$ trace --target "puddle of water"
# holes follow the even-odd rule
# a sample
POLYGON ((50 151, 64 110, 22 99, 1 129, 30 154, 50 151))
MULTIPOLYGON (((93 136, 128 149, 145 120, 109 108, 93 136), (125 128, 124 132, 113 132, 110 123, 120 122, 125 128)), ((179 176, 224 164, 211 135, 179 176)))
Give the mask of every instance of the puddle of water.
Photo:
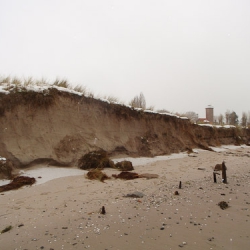
POLYGON ((246 148, 250 146, 244 145, 239 146, 231 145, 223 145, 220 147, 209 147, 211 148, 216 152, 223 152, 229 150, 236 150, 242 148, 246 148))
POLYGON ((1 180, 0 181, 0 186, 3 185, 10 183, 10 181, 5 179, 1 180))
MULTIPOLYGON (((82 169, 71 168, 51 167, 44 167, 34 168, 30 169, 21 170, 20 173, 21 176, 26 176, 33 177, 36 179, 36 183, 33 185, 39 185, 51 180, 63 177, 74 176, 80 175, 84 175, 87 171, 81 170, 82 169), (42 177, 40 178, 37 177, 42 177)), ((7 180, 0 180, 0 185, 4 185, 9 183, 11 181, 7 180)))
POLYGON ((157 156, 152 158, 148 157, 144 157, 134 158, 130 157, 120 158, 116 158, 112 159, 114 162, 115 163, 126 160, 129 161, 131 161, 133 166, 136 167, 134 166, 146 165, 155 162, 159 161, 163 161, 172 159, 176 159, 183 158, 187 156, 187 153, 177 153, 175 154, 168 155, 162 156, 157 156))

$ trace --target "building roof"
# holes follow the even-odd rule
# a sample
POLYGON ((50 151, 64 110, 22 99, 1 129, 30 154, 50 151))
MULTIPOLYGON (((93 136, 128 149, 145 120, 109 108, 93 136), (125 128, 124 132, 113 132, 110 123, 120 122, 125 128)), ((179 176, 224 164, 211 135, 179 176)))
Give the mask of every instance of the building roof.
POLYGON ((199 117, 198 122, 209 123, 211 122, 205 118, 200 118, 199 117))
POLYGON ((214 107, 212 105, 208 105, 206 108, 206 109, 209 108, 213 109, 214 107))

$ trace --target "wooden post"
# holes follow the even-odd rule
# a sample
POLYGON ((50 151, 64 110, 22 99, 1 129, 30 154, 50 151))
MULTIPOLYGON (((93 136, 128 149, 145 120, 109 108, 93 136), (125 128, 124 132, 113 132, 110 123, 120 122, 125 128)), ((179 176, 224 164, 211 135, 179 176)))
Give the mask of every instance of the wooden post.
POLYGON ((227 182, 226 169, 227 169, 223 160, 222 167, 222 175, 223 183, 227 184, 227 182))
POLYGON ((106 211, 104 206, 102 206, 101 210, 101 214, 106 214, 106 211))
POLYGON ((213 174, 214 183, 217 183, 216 174, 214 171, 213 174))
POLYGON ((180 180, 179 185, 179 189, 183 188, 182 187, 182 184, 180 180))

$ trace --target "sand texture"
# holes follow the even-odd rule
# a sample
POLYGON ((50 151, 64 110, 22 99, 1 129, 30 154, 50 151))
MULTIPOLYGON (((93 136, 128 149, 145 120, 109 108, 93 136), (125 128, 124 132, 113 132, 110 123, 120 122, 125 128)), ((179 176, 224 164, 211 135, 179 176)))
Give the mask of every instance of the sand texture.
MULTIPOLYGON (((143 178, 126 181, 112 178, 103 183, 95 180, 87 180, 84 175, 60 178, 38 185, 22 188, 18 190, 1 193, 0 213, 1 231, 10 226, 13 227, 8 231, 0 234, 0 248, 4 250, 15 249, 46 249, 50 250, 67 249, 116 249, 147 249, 157 250, 174 249, 196 250, 205 249, 250 249, 250 195, 250 146, 233 150, 229 149, 222 152, 198 151, 200 152, 184 158, 153 162, 143 166, 136 166, 134 172, 141 174, 158 174, 160 177, 151 179, 143 178), (221 175, 217 175, 217 184, 213 181, 213 167, 224 160, 226 163, 228 184, 222 184, 221 175), (223 200, 230 206, 223 210, 217 204, 223 200), (140 198, 130 197, 126 194, 140 194, 140 198), (106 214, 100 214, 101 206, 105 206, 106 214)), ((109 169, 103 171, 109 176, 119 173, 117 170, 109 169)))

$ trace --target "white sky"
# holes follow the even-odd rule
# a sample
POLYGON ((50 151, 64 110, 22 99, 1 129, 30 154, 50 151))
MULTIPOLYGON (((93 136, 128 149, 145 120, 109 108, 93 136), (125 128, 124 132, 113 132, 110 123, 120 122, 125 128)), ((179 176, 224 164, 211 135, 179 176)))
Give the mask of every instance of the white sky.
POLYGON ((181 112, 194 111, 201 117, 205 117, 205 109, 208 104, 214 105, 214 115, 224 114, 228 110, 236 112, 240 119, 243 111, 250 112, 250 0, 122 0, 0 0, 0 76, 8 76, 45 78, 51 81, 57 78, 67 78, 72 85, 82 84, 96 95, 114 96, 127 104, 135 96, 143 92, 148 106, 153 106, 157 109, 166 109, 171 112, 181 112))

